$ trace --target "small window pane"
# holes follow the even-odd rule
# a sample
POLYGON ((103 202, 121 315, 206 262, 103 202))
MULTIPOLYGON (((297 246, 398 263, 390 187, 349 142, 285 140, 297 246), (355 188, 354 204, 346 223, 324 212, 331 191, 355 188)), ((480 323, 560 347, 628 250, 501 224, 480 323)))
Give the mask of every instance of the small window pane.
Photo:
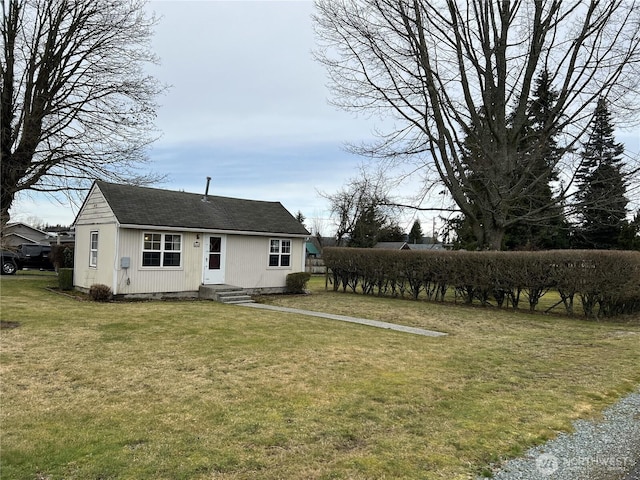
POLYGON ((174 251, 180 251, 181 236, 179 235, 165 235, 165 250, 174 251))
POLYGON ((279 266, 279 255, 270 255, 269 258, 269 266, 275 267, 279 266))
POLYGON ((160 252, 143 252, 143 266, 160 266, 160 252))
POLYGON ((291 253, 291 242, 288 240, 282 240, 282 244, 281 253, 286 254, 291 253))
POLYGON ((290 266, 290 255, 283 255, 279 258, 281 258, 281 262, 280 266, 290 266))
POLYGON ((221 251, 221 237, 210 237, 210 239, 209 252, 214 253, 220 253, 221 251))
POLYGON ((221 265, 221 254, 217 253, 211 253, 213 254, 209 254, 209 267, 208 265, 209 270, 219 270, 221 265))
POLYGON ((164 253, 163 267, 164 266, 180 266, 180 253, 172 253, 166 252, 168 253, 164 253))
POLYGON ((270 243, 270 253, 279 253, 280 245, 280 241, 278 240, 271 240, 270 243))
POLYGON ((155 234, 145 233, 144 238, 144 250, 161 250, 161 234, 155 234))

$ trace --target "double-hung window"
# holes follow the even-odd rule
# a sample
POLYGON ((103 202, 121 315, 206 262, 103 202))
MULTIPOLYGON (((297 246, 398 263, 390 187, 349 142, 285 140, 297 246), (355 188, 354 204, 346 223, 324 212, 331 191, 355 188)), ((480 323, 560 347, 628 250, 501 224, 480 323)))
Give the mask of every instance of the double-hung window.
POLYGON ((269 267, 290 267, 291 263, 291 240, 287 239, 271 239, 269 245, 269 267))
POLYGON ((142 262, 142 267, 181 267, 181 249, 182 239, 180 234, 175 234, 155 233, 145 232, 143 239, 142 262))
POLYGON ((89 267, 97 267, 98 247, 98 232, 93 230, 90 234, 90 246, 89 267))

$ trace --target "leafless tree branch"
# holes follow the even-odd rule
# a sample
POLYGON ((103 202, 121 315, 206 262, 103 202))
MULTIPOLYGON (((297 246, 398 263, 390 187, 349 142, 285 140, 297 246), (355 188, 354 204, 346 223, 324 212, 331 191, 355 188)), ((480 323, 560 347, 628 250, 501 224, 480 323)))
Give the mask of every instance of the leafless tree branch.
POLYGON ((0 68, 2 76, 1 105, 1 202, 3 224, 9 219, 9 211, 16 193, 27 189, 52 192, 86 188, 94 178, 141 184, 157 181, 160 177, 140 170, 146 161, 145 149, 156 137, 154 125, 157 95, 166 88, 144 72, 144 64, 158 62, 149 44, 156 18, 145 13, 143 0, 6 0, 2 2, 1 34, 3 47, 0 68))
MULTIPOLYGON (((587 128, 597 99, 604 96, 610 101, 613 112, 631 122, 637 121, 640 71, 640 6, 635 0, 591 1, 531 0, 467 0, 316 0, 317 13, 314 17, 319 46, 315 57, 327 67, 333 102, 340 107, 393 118, 394 126, 376 144, 358 148, 359 152, 380 157, 407 158, 418 156, 432 169, 471 224, 481 245, 499 249, 506 227, 520 221, 539 221, 545 214, 544 208, 514 214, 537 182, 547 181, 548 176, 532 176, 532 163, 522 160, 535 158, 536 152, 519 151, 526 136, 527 108, 537 75, 543 70, 551 71, 551 80, 558 97, 545 129, 563 133, 562 153, 575 151, 587 128), (464 139, 471 134, 482 148, 484 157, 471 172, 461 157, 464 139), (484 179, 481 192, 471 179, 480 173, 484 179)), ((577 166, 559 154, 549 170, 564 169, 560 176, 570 179, 577 166)), ((565 184, 553 202, 566 200, 560 194, 571 194, 571 184, 565 184)))

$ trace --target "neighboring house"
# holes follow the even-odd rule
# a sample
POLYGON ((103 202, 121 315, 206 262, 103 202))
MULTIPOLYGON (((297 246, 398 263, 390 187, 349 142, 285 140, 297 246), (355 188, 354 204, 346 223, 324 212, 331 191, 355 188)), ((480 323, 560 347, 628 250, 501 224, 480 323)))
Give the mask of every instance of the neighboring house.
POLYGON ((445 249, 444 244, 440 243, 424 243, 420 244, 408 243, 405 245, 407 246, 409 250, 441 250, 445 249))
POLYGON ((404 250, 409 250, 409 248, 407 242, 379 242, 375 244, 373 248, 378 249, 404 250))
POLYGON ((307 241, 305 245, 307 258, 317 258, 321 257, 321 253, 319 249, 313 241, 309 240, 310 241, 307 241))
POLYGON ((6 225, 2 233, 2 243, 5 248, 16 248, 22 244, 44 244, 48 245, 54 237, 45 232, 21 222, 15 222, 6 225))
POLYGON ((225 284, 243 288, 252 293, 284 291, 286 284, 286 275, 305 270, 305 242, 310 233, 278 202, 256 201, 115 184, 95 181, 75 220, 75 249, 74 286, 84 291, 94 284, 107 284, 115 295, 196 295, 200 286, 225 284))
POLYGON ((68 245, 73 246, 75 242, 75 234, 72 230, 64 229, 60 229, 58 230, 48 230, 47 234, 51 236, 51 244, 63 245, 67 246, 68 245))
POLYGON ((322 258, 321 252, 317 238, 311 237, 306 243, 306 266, 305 271, 312 274, 322 274, 326 273, 326 269, 324 261, 322 258))
POLYGON ((433 244, 434 243, 424 244, 417 244, 405 242, 378 242, 373 248, 380 249, 405 250, 443 250, 444 248, 443 244, 439 243, 433 244))

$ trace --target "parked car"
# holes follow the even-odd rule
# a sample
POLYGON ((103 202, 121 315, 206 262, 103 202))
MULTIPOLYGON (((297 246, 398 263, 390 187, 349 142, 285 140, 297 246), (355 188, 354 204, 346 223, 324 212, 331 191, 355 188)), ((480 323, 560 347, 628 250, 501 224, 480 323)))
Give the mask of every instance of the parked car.
POLYGON ((19 262, 19 258, 17 254, 13 252, 1 250, 1 274, 11 275, 16 273, 18 269, 19 262))
POLYGON ((29 244, 21 244, 19 247, 17 252, 18 256, 18 268, 36 269, 45 270, 53 270, 54 266, 51 260, 51 245, 29 244))

